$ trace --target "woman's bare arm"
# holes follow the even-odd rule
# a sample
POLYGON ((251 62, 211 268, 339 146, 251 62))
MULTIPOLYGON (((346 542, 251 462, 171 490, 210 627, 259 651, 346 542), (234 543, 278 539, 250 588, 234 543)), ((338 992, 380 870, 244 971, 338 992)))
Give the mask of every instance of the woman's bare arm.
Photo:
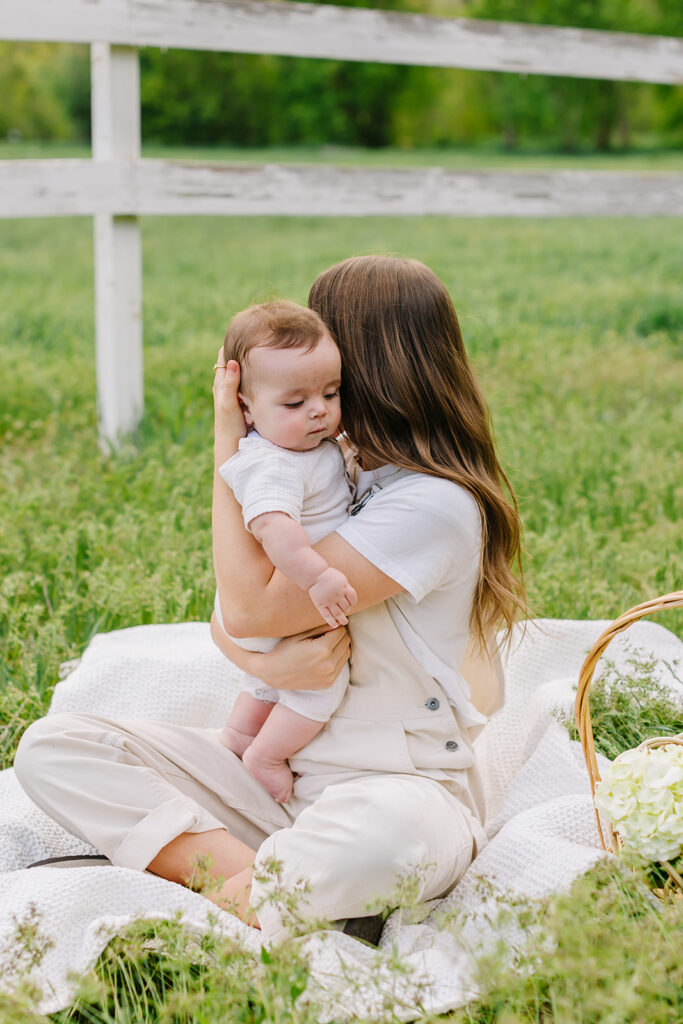
MULTIPOLYGON (((300 632, 323 624, 323 620, 310 600, 308 595, 277 570, 273 570, 266 581, 260 586, 252 578, 241 582, 227 583, 222 602, 227 603, 228 613, 236 627, 235 636, 261 635, 279 637, 290 635, 292 631, 300 632)), ((350 615, 387 599, 403 590, 398 584, 361 555, 338 534, 333 533, 314 546, 328 564, 342 571, 356 592, 358 600, 349 613, 350 615)))
MULTIPOLYGON (((223 620, 229 633, 236 637, 259 636, 283 637, 323 625, 323 620, 304 591, 275 569, 256 539, 244 528, 240 506, 218 472, 218 468, 236 452, 245 427, 238 400, 239 364, 229 363, 229 370, 216 370, 214 390, 215 412, 215 463, 213 505, 213 538, 214 564, 223 620)), ((328 564, 343 572, 356 592, 358 600, 353 612, 372 606, 400 592, 402 588, 338 535, 334 532, 314 546, 328 564)))
MULTIPOLYGON (((217 469, 237 452, 240 439, 246 435, 246 426, 237 395, 240 377, 239 364, 233 360, 222 369, 222 348, 218 354, 213 386, 214 404, 214 472, 212 514, 212 528, 214 567, 223 620, 231 635, 240 635, 235 625, 234 614, 229 614, 226 599, 230 593, 230 607, 239 606, 239 586, 253 574, 255 583, 265 585, 273 571, 273 567, 258 541, 244 529, 241 507, 219 474, 217 469)), ((266 635, 251 631, 241 635, 266 635)))

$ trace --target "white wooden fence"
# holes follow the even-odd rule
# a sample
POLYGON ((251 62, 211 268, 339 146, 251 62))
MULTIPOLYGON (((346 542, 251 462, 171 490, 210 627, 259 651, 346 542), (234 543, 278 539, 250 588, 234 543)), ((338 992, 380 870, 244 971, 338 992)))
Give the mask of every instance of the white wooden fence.
POLYGON ((290 215, 445 214, 470 216, 509 215, 518 216, 683 214, 683 175, 594 172, 453 172, 440 169, 388 170, 282 165, 228 165, 141 160, 138 46, 154 46, 259 53, 666 83, 683 83, 683 39, 461 19, 450 20, 410 14, 265 0, 0 0, 0 39, 90 43, 92 74, 92 160, 0 161, 0 217, 93 215, 95 223, 96 358, 100 432, 105 444, 114 444, 138 423, 143 409, 141 248, 138 216, 150 214, 283 214, 290 215))

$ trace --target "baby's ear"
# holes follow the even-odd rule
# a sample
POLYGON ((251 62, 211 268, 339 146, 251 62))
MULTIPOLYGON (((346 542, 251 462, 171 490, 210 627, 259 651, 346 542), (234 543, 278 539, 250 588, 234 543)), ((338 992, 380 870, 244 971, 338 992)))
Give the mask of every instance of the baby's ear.
POLYGON ((238 392, 238 397, 244 416, 247 426, 253 426, 253 417, 250 410, 249 401, 241 392, 238 392))

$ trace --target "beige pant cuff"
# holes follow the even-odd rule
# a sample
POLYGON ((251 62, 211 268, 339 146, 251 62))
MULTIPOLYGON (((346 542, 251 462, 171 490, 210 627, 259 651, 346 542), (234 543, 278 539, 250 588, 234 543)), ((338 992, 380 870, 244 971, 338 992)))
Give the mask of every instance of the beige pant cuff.
POLYGON ((162 804, 151 811, 133 828, 110 856, 113 864, 138 870, 144 870, 162 848, 180 835, 187 832, 198 833, 215 829, 225 829, 224 825, 216 818, 198 808, 194 810, 185 802, 179 799, 173 799, 162 804))

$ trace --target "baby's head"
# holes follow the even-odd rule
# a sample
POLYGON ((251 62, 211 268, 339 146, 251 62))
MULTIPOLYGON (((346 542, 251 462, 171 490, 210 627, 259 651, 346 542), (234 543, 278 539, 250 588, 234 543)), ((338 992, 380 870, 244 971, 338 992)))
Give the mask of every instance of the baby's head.
POLYGON ((341 373, 341 361, 338 349, 323 321, 314 311, 284 299, 251 307, 235 315, 229 326, 223 348, 225 361, 236 360, 240 366, 241 374, 239 394, 247 424, 268 440, 286 449, 298 451, 313 450, 323 440, 337 433, 341 416, 339 393, 341 373))

